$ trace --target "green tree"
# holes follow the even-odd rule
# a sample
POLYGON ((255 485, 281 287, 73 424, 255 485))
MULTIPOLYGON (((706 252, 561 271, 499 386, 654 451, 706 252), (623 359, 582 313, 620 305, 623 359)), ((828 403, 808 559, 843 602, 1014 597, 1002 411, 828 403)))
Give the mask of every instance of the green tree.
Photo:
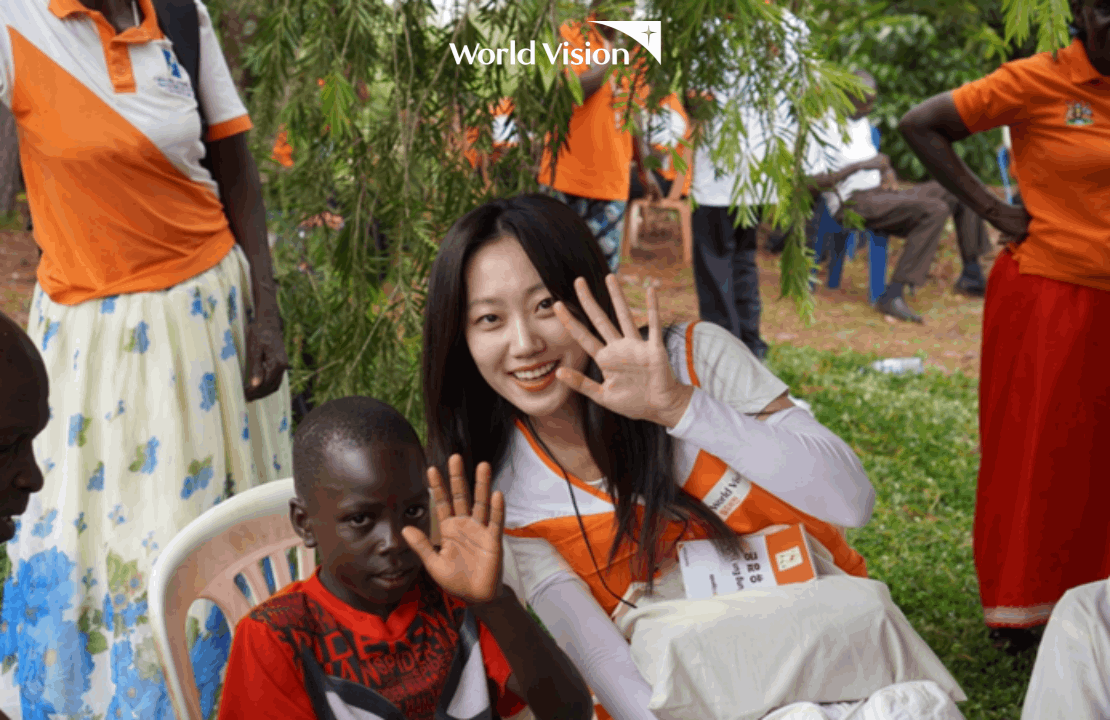
MULTIPOLYGON (((267 206, 281 213, 273 228, 289 240, 279 248, 279 276, 295 389, 313 381, 318 401, 354 393, 373 394, 394 403, 420 424, 420 390, 417 376, 426 274, 439 240, 454 220, 489 197, 536 189, 535 174, 544 145, 558 147, 581 89, 575 76, 551 64, 539 48, 533 65, 485 65, 456 62, 450 46, 497 47, 516 41, 555 44, 559 27, 565 20, 585 18, 587 7, 563 0, 459 1, 445 22, 428 0, 212 0, 257 25, 240 22, 258 157, 267 157, 274 132, 284 126, 297 156, 293 169, 267 166, 267 206), (492 185, 485 187, 461 156, 463 129, 489 127, 491 106, 511 96, 523 141, 503 159, 492 185), (347 221, 339 232, 323 227, 301 234, 296 224, 330 206, 347 221)), ((844 68, 868 54, 892 77, 899 72, 900 55, 881 39, 894 35, 904 51, 923 41, 937 51, 916 61, 936 65, 932 84, 911 87, 891 101, 903 105, 990 70, 1012 36, 1020 42, 1032 8, 1055 8, 1066 0, 1009 0, 1005 39, 982 17, 960 21, 967 4, 946 0, 947 16, 934 12, 936 3, 815 2, 798 4, 794 12, 815 31, 809 41, 796 42, 797 57, 777 51, 792 42, 781 9, 762 0, 702 0, 695 2, 648 0, 645 17, 660 19, 665 30, 661 63, 650 59, 620 71, 650 85, 649 107, 671 90, 699 97, 748 77, 749 90, 742 99, 756 114, 742 114, 738 97, 722 106, 703 102, 695 112, 703 127, 722 127, 715 154, 725 166, 738 162, 745 121, 770 127, 781 99, 799 131, 776 136, 766 157, 749 172, 748 184, 776 187, 779 201, 771 216, 777 226, 793 228, 782 257, 782 290, 806 317, 813 311, 809 283, 812 259, 801 232, 812 208, 801 159, 816 140, 813 130, 830 109, 843 116, 860 85, 844 68), (963 65, 952 35, 974 52, 974 62, 963 65), (953 34, 929 17, 944 17, 960 32, 953 34)), ((896 104, 880 113, 886 136, 895 143, 896 104)), ((601 7, 600 18, 626 17, 620 2, 601 7)), ((1042 33, 1042 38, 1058 37, 1061 24, 1053 20, 1042 33)), ((488 148, 488 132, 477 143, 488 148)))
MULTIPOLYGON (((267 202, 282 215, 274 229, 290 240, 279 248, 279 274, 295 388, 313 378, 319 400, 355 393, 370 393, 395 403, 414 419, 419 417, 420 391, 417 378, 426 273, 439 239, 455 219, 488 197, 535 188, 535 172, 544 142, 559 144, 580 91, 576 77, 550 64, 540 48, 533 66, 456 63, 450 45, 497 47, 511 40, 553 44, 563 20, 585 18, 586 7, 549 0, 472 4, 448 23, 436 24, 433 6, 413 0, 388 5, 379 0, 286 0, 253 7, 259 21, 246 53, 246 65, 255 80, 250 99, 257 155, 267 157, 274 132, 284 126, 295 149, 296 165, 289 170, 268 167, 267 202), (461 128, 488 126, 490 109, 501 97, 513 97, 516 122, 526 139, 502 161, 510 168, 485 189, 460 155, 461 128), (325 209, 329 199, 347 222, 340 232, 319 228, 299 238, 296 223, 325 209), (315 360, 316 368, 305 366, 302 350, 315 360)), ((722 88, 741 72, 751 75, 760 121, 771 121, 773 99, 784 95, 803 133, 779 138, 751 182, 774 184, 779 190, 778 222, 800 228, 811 207, 798 160, 811 138, 807 131, 832 106, 845 110, 855 80, 818 57, 811 45, 800 46, 797 72, 786 73, 767 48, 787 44, 780 10, 759 0, 709 0, 701 3, 654 3, 646 13, 667 27, 661 63, 650 60, 626 71, 651 84, 650 105, 672 89, 682 93, 722 88)), ((811 264, 799 232, 785 254, 784 290, 809 313, 808 275, 811 264)), ((736 157, 740 143, 732 135, 743 130, 738 100, 723 107, 722 156, 736 157)), ((602 8, 599 17, 620 17, 621 7, 602 8)), ((718 111, 707 106, 705 120, 718 111)))

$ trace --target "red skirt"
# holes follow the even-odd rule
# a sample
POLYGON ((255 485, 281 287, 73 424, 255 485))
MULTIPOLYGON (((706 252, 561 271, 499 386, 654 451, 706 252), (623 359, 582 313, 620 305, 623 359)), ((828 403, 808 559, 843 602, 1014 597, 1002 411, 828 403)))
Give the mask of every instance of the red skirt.
POLYGON ((986 622, 993 627, 1028 627, 1046 623, 1053 607, 1067 589, 1110 576, 1110 292, 1036 276, 1019 274, 1017 261, 1005 250, 991 270, 985 301, 981 380, 979 385, 981 453, 974 532, 974 552, 986 622))

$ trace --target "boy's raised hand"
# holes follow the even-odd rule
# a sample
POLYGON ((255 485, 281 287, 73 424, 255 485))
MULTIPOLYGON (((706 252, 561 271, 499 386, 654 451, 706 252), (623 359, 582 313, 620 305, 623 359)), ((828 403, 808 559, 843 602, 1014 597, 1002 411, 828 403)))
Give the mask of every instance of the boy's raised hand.
POLYGON ((501 586, 502 562, 502 535, 504 520, 504 499, 500 490, 490 497, 491 466, 483 461, 476 470, 475 501, 471 509, 462 457, 456 453, 448 460, 451 494, 450 502, 440 473, 436 467, 428 468, 427 475, 439 524, 441 544, 438 552, 423 532, 411 525, 402 529, 402 536, 420 558, 431 577, 447 592, 470 604, 486 603, 496 598, 501 586))

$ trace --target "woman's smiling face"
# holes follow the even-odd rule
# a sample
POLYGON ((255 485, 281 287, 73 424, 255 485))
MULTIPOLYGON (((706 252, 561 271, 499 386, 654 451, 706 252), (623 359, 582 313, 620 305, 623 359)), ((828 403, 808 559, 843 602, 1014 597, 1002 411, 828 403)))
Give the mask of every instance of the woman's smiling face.
POLYGON ((475 252, 465 269, 466 297, 466 341, 472 357, 481 375, 495 392, 525 414, 537 418, 546 417, 567 409, 573 391, 554 377, 558 366, 584 371, 589 359, 587 354, 573 339, 553 312, 556 300, 548 290, 518 241, 512 237, 503 237, 487 243, 475 252))

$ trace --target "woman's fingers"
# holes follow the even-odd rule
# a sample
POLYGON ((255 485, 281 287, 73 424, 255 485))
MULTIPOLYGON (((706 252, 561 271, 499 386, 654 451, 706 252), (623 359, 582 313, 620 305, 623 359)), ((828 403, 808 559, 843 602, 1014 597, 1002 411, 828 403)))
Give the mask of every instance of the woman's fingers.
POLYGON ((599 399, 601 396, 601 385, 587 377, 579 371, 564 367, 561 367, 556 370, 556 379, 563 383, 572 389, 584 395, 595 402, 601 404, 599 399))
POLYGON ((621 339, 621 335, 611 322, 609 318, 594 298, 585 279, 580 277, 575 280, 574 285, 579 301, 585 313, 601 337, 607 343, 621 339))
POLYGON ((628 304, 616 275, 610 274, 606 277, 606 281, 623 336, 627 338, 638 338, 638 331, 628 304))
POLYGON ((600 341, 581 323, 573 317, 562 302, 557 302, 554 309, 557 316, 571 336, 591 357, 595 357, 606 346, 600 341))
POLYGON ((470 499, 465 476, 465 467, 461 455, 455 454, 449 457, 448 466, 450 478, 450 488, 454 512, 455 516, 463 517, 470 514, 470 499))
POLYGON ((452 511, 440 472, 436 467, 433 466, 428 468, 427 473, 428 483, 431 490, 434 508, 437 518, 441 523, 452 516, 452 511))
POLYGON ((489 512, 490 506, 489 499, 492 473, 490 463, 483 462, 478 465, 476 472, 476 478, 473 509, 471 515, 479 524, 486 525, 489 519, 489 512))

